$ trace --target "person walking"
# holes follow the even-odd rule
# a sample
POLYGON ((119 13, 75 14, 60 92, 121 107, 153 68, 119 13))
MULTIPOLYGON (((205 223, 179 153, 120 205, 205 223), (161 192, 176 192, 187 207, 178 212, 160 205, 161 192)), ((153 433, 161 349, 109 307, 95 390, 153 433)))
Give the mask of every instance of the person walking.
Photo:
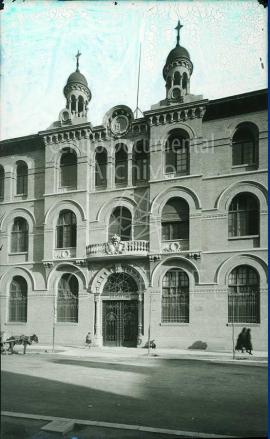
POLYGON ((86 340, 85 341, 87 346, 90 348, 92 342, 91 337, 91 332, 88 332, 86 336, 86 340))
POLYGON ((238 336, 235 348, 236 351, 242 351, 240 352, 244 353, 245 343, 245 337, 247 329, 244 327, 238 336))
POLYGON ((252 354, 252 352, 251 352, 253 349, 251 341, 251 332, 250 328, 248 328, 245 333, 244 348, 245 346, 246 352, 248 352, 251 356, 252 354))

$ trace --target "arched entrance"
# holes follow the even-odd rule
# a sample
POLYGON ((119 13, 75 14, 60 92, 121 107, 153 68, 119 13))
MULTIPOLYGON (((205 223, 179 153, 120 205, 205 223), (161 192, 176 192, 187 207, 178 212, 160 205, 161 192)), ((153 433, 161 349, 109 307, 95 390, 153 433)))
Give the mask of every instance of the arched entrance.
POLYGON ((110 274, 104 286, 103 291, 101 296, 102 300, 102 328, 103 346, 117 346, 136 347, 138 339, 138 285, 132 276, 124 272, 120 272, 110 274))

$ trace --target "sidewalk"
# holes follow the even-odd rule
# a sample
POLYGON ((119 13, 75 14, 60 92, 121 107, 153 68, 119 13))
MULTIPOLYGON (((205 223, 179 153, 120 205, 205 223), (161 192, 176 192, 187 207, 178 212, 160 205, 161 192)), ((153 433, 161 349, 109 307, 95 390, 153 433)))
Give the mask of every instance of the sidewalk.
POLYGON ((266 365, 268 361, 268 356, 267 352, 258 351, 254 351, 253 355, 236 353, 234 359, 231 351, 212 351, 180 349, 169 348, 150 350, 149 355, 147 349, 141 348, 109 347, 93 347, 89 348, 84 346, 79 347, 56 345, 53 353, 52 345, 47 345, 33 344, 27 348, 27 353, 52 354, 54 353, 58 355, 91 358, 97 358, 107 360, 111 359, 116 360, 145 358, 170 359, 191 359, 221 362, 237 363, 255 365, 266 365))

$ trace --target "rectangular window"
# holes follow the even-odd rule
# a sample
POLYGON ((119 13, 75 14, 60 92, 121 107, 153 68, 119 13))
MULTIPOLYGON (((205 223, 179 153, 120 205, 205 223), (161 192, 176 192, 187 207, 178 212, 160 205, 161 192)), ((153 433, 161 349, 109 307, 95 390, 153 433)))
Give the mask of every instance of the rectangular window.
POLYGON ((177 293, 177 288, 170 287, 170 288, 163 287, 162 304, 162 323, 189 323, 189 297, 188 292, 177 293))
POLYGON ((17 189, 16 191, 17 195, 27 195, 28 188, 27 186, 28 176, 27 174, 25 175, 18 175, 17 178, 17 189))
POLYGON ((9 305, 9 321, 12 322, 26 322, 27 320, 27 299, 26 297, 16 296, 10 296, 9 305))
POLYGON ((185 239, 189 239, 189 222, 187 221, 180 221, 176 222, 166 222, 162 223, 162 239, 163 241, 172 240, 185 239))
POLYGON ((127 183, 128 177, 128 165, 126 159, 125 161, 119 162, 117 164, 115 168, 115 183, 121 185, 123 185, 127 183))
POLYGON ((106 163, 102 164, 98 164, 97 162, 96 166, 95 175, 95 186, 97 187, 101 186, 102 187, 106 187, 107 185, 107 174, 106 176, 107 170, 107 165, 106 163))

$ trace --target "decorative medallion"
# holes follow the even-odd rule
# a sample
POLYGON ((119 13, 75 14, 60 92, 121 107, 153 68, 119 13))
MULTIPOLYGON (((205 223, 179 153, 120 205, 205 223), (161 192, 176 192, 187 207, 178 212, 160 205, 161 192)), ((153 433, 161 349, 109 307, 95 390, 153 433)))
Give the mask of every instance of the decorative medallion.
POLYGON ((120 105, 115 107, 114 107, 106 113, 104 121, 104 125, 105 125, 107 129, 109 134, 111 134, 115 138, 120 138, 126 135, 129 130, 134 119, 132 110, 128 107, 124 105, 120 105))

